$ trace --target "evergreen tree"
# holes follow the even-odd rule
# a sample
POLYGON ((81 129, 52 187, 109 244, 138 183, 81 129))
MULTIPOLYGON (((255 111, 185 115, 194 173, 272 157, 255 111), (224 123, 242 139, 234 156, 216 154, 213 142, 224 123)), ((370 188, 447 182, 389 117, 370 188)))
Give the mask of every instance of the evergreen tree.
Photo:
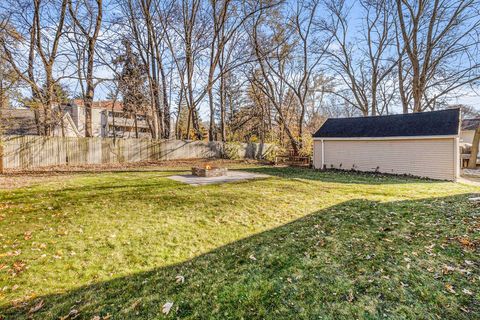
POLYGON ((130 42, 126 41, 123 42, 125 49, 124 53, 115 59, 114 63, 121 66, 121 72, 115 77, 118 84, 118 90, 122 98, 124 111, 132 117, 135 121, 136 136, 138 139, 137 119, 137 115, 147 115, 149 108, 150 97, 149 96, 148 79, 147 70, 137 53, 132 50, 130 42))

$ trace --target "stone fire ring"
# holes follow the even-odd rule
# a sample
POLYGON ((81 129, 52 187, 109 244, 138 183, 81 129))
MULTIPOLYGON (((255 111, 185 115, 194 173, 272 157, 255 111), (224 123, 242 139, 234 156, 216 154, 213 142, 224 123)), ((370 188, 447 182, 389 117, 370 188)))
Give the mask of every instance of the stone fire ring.
POLYGON ((215 177, 226 176, 228 172, 228 168, 216 167, 192 167, 192 175, 200 177, 215 177))

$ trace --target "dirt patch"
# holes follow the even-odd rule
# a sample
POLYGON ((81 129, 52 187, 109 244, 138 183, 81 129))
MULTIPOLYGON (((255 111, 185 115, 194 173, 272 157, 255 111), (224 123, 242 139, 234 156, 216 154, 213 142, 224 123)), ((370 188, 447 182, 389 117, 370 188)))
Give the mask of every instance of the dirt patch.
POLYGON ((236 167, 243 167, 262 164, 261 162, 254 160, 197 159, 192 160, 178 160, 149 162, 106 164, 63 166, 42 167, 26 171, 24 170, 8 169, 5 173, 0 175, 0 189, 13 189, 28 186, 39 183, 56 181, 74 175, 105 172, 122 172, 145 171, 150 171, 153 169, 160 171, 167 168, 175 168, 188 170, 192 167, 208 164, 215 166, 236 167))

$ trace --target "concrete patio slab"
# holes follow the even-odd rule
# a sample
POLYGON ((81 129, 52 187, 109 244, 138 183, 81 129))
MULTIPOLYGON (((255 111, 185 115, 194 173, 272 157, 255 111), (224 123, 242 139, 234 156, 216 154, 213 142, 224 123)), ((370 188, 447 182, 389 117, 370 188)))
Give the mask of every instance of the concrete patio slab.
POLYGON ((478 177, 466 176, 464 176, 457 179, 457 182, 470 185, 476 186, 480 187, 480 178, 478 177))
POLYGON ((211 177, 202 177, 191 175, 179 175, 169 176, 168 178, 172 180, 188 184, 193 186, 197 186, 213 184, 217 184, 248 180, 262 178, 267 178, 271 176, 265 174, 261 174, 239 171, 228 171, 227 176, 211 177))

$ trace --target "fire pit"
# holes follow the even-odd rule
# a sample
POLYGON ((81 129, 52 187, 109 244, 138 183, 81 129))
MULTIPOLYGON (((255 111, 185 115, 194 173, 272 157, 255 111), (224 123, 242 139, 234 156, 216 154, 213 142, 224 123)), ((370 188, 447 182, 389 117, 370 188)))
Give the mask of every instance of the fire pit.
POLYGON ((202 167, 198 166, 196 167, 192 167, 192 175, 202 177, 216 177, 223 176, 227 175, 228 169, 226 168, 218 167, 214 167, 210 165, 206 165, 202 167))

